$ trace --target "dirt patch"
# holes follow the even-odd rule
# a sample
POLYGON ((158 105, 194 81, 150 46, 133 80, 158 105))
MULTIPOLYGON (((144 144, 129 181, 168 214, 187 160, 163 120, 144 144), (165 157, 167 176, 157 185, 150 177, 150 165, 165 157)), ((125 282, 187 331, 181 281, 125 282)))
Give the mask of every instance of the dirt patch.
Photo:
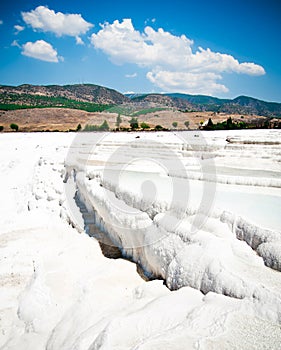
MULTIPOLYGON (((102 124, 106 119, 111 129, 116 128, 116 123, 117 113, 99 112, 92 113, 81 110, 58 108, 35 108, 33 109, 27 109, 8 111, 0 111, 0 125, 4 125, 4 132, 11 132, 10 125, 12 123, 19 125, 19 130, 24 132, 37 131, 64 131, 75 130, 80 123, 82 128, 87 124, 98 125, 102 124)), ((168 129, 174 129, 172 122, 177 122, 177 126, 175 129, 188 129, 184 122, 189 121, 189 129, 198 129, 200 124, 211 118, 214 123, 221 122, 230 117, 234 120, 249 122, 253 120, 262 120, 266 117, 256 116, 243 116, 242 120, 240 115, 235 115, 223 113, 203 112, 182 112, 175 110, 164 110, 137 116, 139 123, 144 122, 148 124, 152 128, 158 125, 168 129)), ((125 127, 129 127, 129 121, 131 117, 125 116, 121 116, 122 120, 121 126, 125 127)))
POLYGON ((100 113, 91 113, 81 110, 58 108, 36 108, 34 109, 27 109, 8 111, 0 111, 0 125, 4 125, 4 131, 11 131, 10 126, 11 123, 15 123, 19 126, 19 130, 27 132, 30 131, 45 131, 49 130, 52 131, 56 130, 61 131, 67 131, 71 129, 75 130, 80 123, 82 128, 87 124, 94 124, 99 125, 106 119, 111 127, 115 126, 116 119, 117 115, 113 113, 108 113, 104 112, 100 113))

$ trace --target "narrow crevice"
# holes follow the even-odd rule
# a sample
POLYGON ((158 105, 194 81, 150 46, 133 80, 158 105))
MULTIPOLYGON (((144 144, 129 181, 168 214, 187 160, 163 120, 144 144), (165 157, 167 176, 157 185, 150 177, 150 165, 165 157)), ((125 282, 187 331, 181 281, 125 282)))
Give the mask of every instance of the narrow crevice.
MULTIPOLYGON (((137 263, 127 255, 124 255, 121 249, 117 246, 114 243, 107 234, 100 229, 96 224, 96 216, 94 211, 87 208, 85 204, 80 198, 79 194, 77 189, 74 198, 75 202, 81 213, 84 223, 84 229, 85 233, 91 237, 95 238, 98 242, 101 249, 102 253, 106 258, 115 259, 123 259, 131 262, 136 265, 136 270, 139 275, 143 280, 148 281, 159 279, 153 276, 143 269, 142 264, 137 263)), ((166 285, 164 280, 162 284, 166 285)))

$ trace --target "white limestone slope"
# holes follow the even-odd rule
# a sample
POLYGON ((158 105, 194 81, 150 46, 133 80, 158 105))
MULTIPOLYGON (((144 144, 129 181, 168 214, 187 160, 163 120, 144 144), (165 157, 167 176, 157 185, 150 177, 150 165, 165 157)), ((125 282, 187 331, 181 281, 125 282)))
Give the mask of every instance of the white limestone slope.
MULTIPOLYGON (((0 265, 0 349, 46 349, 50 350, 91 349, 196 349, 266 348, 278 349, 281 341, 280 322, 280 271, 270 261, 278 261, 278 233, 280 229, 273 206, 261 217, 258 206, 239 212, 231 194, 236 192, 222 184, 208 190, 208 194, 215 193, 206 218, 206 208, 201 205, 202 181, 189 180, 190 197, 183 211, 184 197, 171 195, 173 189, 183 184, 188 179, 177 171, 167 177, 166 169, 172 172, 177 165, 179 170, 188 167, 193 178, 198 177, 202 164, 181 145, 177 136, 172 134, 153 134, 154 146, 161 145, 158 141, 162 137, 180 161, 172 163, 163 147, 154 152, 160 157, 148 158, 142 149, 142 157, 126 165, 132 153, 126 151, 128 142, 135 141, 135 134, 110 135, 110 139, 103 139, 90 155, 86 139, 82 148, 75 148, 75 134, 46 133, 28 134, 15 133, 0 135, 0 188, 1 192, 0 265), (137 273, 135 265, 128 261, 107 259, 102 254, 97 241, 85 234, 81 213, 72 199, 76 185, 94 223, 119 246, 124 253, 143 265, 147 273, 165 278, 172 291, 165 287, 160 279, 144 283, 137 273), (113 150, 122 152, 125 169, 117 179, 118 166, 109 160, 113 150), (254 235, 247 234, 248 241, 240 241, 235 237, 251 231, 251 224, 259 227, 254 235), (263 240, 259 241, 254 237, 260 232, 263 240), (204 220, 198 218, 198 206, 204 220), (104 167, 110 172, 104 176, 104 167), (276 269, 265 267, 264 262, 276 269), (88 161, 85 168, 83 158, 88 161), (120 142, 126 145, 120 148, 120 142)), ((238 188, 250 204, 253 195, 279 202, 280 195, 279 188, 270 186, 278 170, 278 150, 266 161, 272 172, 263 175, 269 176, 269 185, 257 186, 253 180, 254 192, 249 185, 238 188)), ((209 133, 218 155, 224 147, 224 135, 209 133)), ((208 156, 208 146, 198 152, 200 159, 208 156)), ((146 144, 148 153, 154 150, 149 139, 146 144)), ((252 170, 252 165, 246 161, 240 165, 252 170)), ((225 154, 225 162, 230 162, 231 154, 225 154)), ((143 132, 140 137, 149 138, 143 132)))

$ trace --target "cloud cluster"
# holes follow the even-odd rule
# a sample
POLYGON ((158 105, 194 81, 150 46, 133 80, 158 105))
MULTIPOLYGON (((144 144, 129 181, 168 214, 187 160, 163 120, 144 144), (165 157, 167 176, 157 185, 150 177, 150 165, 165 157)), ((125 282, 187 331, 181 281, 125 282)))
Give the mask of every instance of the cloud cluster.
POLYGON ((165 31, 161 28, 156 30, 149 26, 145 27, 143 34, 136 30, 133 25, 131 19, 125 19, 121 22, 115 20, 112 24, 106 23, 102 25, 100 30, 96 34, 92 34, 91 41, 95 48, 100 49, 109 56, 110 60, 115 64, 132 63, 136 64, 141 67, 148 67, 147 78, 155 85, 166 91, 176 91, 190 93, 199 93, 212 94, 220 92, 227 92, 228 88, 224 85, 217 82, 222 79, 222 73, 238 73, 256 76, 265 74, 264 68, 254 63, 241 63, 231 55, 213 52, 209 49, 200 48, 195 52, 192 51, 193 41, 186 37, 185 35, 177 36, 165 31))
POLYGON ((29 42, 25 43, 22 47, 22 54, 26 56, 30 57, 49 62, 58 62, 60 58, 58 56, 57 52, 52 46, 52 45, 47 42, 43 40, 38 40, 35 42, 29 42))
POLYGON ((84 20, 80 14, 65 14, 60 12, 56 12, 44 6, 39 6, 33 10, 29 12, 22 12, 22 17, 25 23, 30 26, 35 30, 41 30, 45 32, 51 32, 59 36, 67 35, 69 36, 78 37, 78 36, 86 33, 93 25, 90 23, 84 20))
MULTIPOLYGON (((81 35, 86 33, 94 25, 84 20, 80 14, 65 14, 60 12, 56 12, 44 6, 39 6, 29 12, 22 12, 21 14, 23 19, 26 24, 31 26, 33 30, 40 30, 44 32, 51 32, 60 37, 66 35, 74 37, 77 45, 83 45, 84 43, 80 36, 81 35)), ((38 40, 35 42, 27 42, 22 47, 22 54, 33 58, 49 62, 58 62, 64 58, 59 57, 57 51, 53 48, 51 44, 43 40, 38 40)), ((24 26, 15 25, 16 34, 23 30, 24 26)), ((12 45, 15 46, 20 46, 14 41, 12 45)))

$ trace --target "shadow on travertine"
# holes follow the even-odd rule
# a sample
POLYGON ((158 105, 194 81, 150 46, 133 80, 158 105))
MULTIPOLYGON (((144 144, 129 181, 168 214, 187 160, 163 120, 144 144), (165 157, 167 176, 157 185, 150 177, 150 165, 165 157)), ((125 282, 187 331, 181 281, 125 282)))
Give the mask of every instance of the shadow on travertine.
MULTIPOLYGON (((84 223, 84 229, 85 233, 94 238, 98 241, 103 255, 107 258, 112 259, 117 259, 121 258, 129 261, 135 264, 135 262, 131 260, 128 256, 124 256, 120 248, 115 245, 108 235, 107 235, 97 227, 95 221, 95 217, 93 213, 89 212, 85 204, 80 200, 77 191, 74 198, 76 204, 81 212, 84 223)), ((148 277, 140 264, 136 264, 136 270, 140 277, 146 281, 153 280, 148 277)))

